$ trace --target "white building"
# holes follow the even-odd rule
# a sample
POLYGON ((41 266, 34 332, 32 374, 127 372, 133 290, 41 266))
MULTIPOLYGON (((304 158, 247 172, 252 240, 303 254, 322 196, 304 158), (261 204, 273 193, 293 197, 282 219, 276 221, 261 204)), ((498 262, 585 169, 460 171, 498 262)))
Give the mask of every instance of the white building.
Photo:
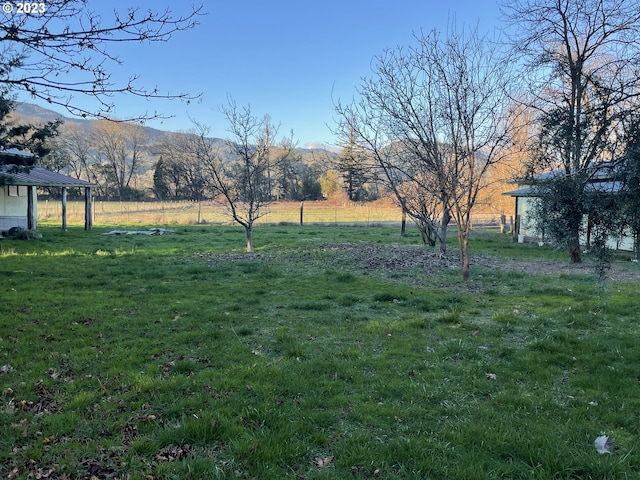
POLYGON ((37 188, 42 187, 58 187, 62 189, 62 227, 66 230, 66 200, 68 188, 79 188, 84 189, 85 199, 85 229, 91 229, 92 223, 91 201, 93 184, 36 166, 30 167, 21 166, 33 162, 33 155, 14 149, 0 151, 0 204, 0 233, 5 232, 14 227, 37 230, 37 188))

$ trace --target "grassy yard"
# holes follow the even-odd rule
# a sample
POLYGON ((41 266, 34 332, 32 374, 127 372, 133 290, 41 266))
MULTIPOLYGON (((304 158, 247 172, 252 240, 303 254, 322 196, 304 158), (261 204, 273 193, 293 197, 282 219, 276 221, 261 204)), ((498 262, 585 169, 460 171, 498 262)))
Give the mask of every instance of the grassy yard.
MULTIPOLYGON (((640 300, 637 280, 599 282, 587 272, 544 272, 540 262, 558 266, 567 262, 564 252, 512 243, 510 237, 478 232, 472 237, 472 281, 462 283, 453 252, 441 259, 420 244, 415 231, 402 238, 397 228, 374 226, 261 225, 255 231, 256 254, 246 255, 241 227, 205 225, 176 227, 173 236, 103 236, 106 226, 87 232, 76 226, 64 233, 57 227, 42 227, 42 240, 0 241, 0 478, 15 479, 286 479, 634 479, 640 477, 640 300), (614 438, 612 453, 599 454, 593 444, 602 433, 614 438), (531 263, 533 274, 514 267, 531 263)), ((634 274, 638 266, 618 258, 616 268, 634 274)))

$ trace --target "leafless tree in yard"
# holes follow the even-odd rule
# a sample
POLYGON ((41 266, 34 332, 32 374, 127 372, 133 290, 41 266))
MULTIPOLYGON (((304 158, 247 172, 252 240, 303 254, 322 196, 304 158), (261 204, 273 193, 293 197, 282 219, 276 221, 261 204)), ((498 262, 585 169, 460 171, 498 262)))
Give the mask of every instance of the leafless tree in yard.
POLYGON ((246 238, 246 248, 248 253, 253 252, 253 227, 256 221, 268 213, 267 207, 273 200, 270 189, 270 171, 295 151, 293 132, 289 138, 285 138, 276 145, 274 140, 278 129, 272 124, 269 115, 259 118, 253 115, 249 106, 239 108, 231 98, 226 106, 221 109, 228 123, 228 131, 230 135, 226 142, 224 152, 208 138, 209 129, 201 124, 196 123, 197 142, 194 148, 203 170, 205 186, 212 195, 221 199, 228 209, 232 220, 244 227, 246 238))
MULTIPOLYGON (((408 200, 407 192, 418 192, 425 198, 437 199, 441 206, 438 210, 441 219, 429 219, 437 229, 442 252, 446 241, 446 229, 451 217, 457 226, 461 271, 464 279, 469 279, 469 262, 468 239, 471 227, 471 213, 483 184, 483 177, 492 166, 501 160, 502 148, 509 139, 509 124, 505 117, 508 100, 506 93, 511 81, 509 64, 494 43, 474 30, 457 33, 453 27, 443 38, 438 32, 416 35, 417 45, 387 51, 375 58, 373 65, 374 77, 363 79, 358 89, 358 99, 348 105, 337 104, 335 109, 339 117, 339 132, 355 131, 361 146, 370 152, 391 189, 407 211, 419 196, 408 200), (407 188, 408 181, 413 183, 413 188, 407 188)), ((414 215, 423 215, 418 207, 414 215)))

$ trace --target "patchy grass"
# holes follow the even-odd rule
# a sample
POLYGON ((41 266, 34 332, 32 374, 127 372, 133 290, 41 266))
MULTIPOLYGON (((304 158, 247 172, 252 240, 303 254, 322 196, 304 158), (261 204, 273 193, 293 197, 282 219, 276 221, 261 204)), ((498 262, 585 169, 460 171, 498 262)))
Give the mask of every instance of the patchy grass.
POLYGON ((474 479, 499 478, 616 479, 637 478, 640 473, 638 410, 640 406, 637 281, 599 283, 586 272, 543 273, 542 265, 563 262, 554 250, 514 244, 503 237, 481 233, 471 240, 476 259, 470 282, 461 282, 454 261, 433 259, 414 233, 402 238, 396 228, 276 225, 257 229, 255 255, 243 254, 243 231, 233 227, 177 227, 175 235, 105 237, 95 231, 44 229, 41 240, 0 242, 0 367, 0 475, 4 478, 161 478, 258 478, 262 479, 427 478, 474 479), (602 432, 615 438, 613 454, 597 454, 593 442, 602 432), (510 268, 515 262, 530 262, 532 273, 510 268))

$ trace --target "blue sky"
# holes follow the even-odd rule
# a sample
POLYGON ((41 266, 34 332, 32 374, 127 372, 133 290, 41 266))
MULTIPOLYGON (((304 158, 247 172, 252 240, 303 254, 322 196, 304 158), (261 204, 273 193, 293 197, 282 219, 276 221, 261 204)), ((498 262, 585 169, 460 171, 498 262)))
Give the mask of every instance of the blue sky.
MULTIPOLYGON (((478 24, 479 31, 491 31, 499 25, 499 7, 495 0, 331 0, 315 1, 265 0, 204 1, 207 15, 200 18, 200 25, 193 30, 177 33, 168 43, 119 45, 115 51, 125 64, 111 68, 115 79, 139 75, 138 85, 149 87, 157 86, 161 92, 202 94, 201 101, 186 105, 178 101, 150 101, 128 97, 115 98, 117 116, 127 117, 155 111, 173 117, 162 122, 150 121, 147 125, 166 130, 183 131, 193 127, 190 118, 210 127, 212 136, 225 138, 227 125, 219 110, 231 95, 238 105, 249 105, 256 116, 269 114, 276 125, 280 125, 280 136, 286 136, 292 129, 300 147, 313 143, 330 145, 336 142, 330 130, 333 124, 332 98, 347 101, 352 98, 361 77, 370 75, 371 60, 386 49, 413 43, 413 32, 436 30, 444 31, 454 18, 458 27, 478 24)), ((137 0, 142 9, 160 10, 168 7, 177 14, 183 12, 187 2, 160 0, 137 0)), ((125 11, 133 2, 113 1, 91 6, 108 18, 114 9, 125 11)))

